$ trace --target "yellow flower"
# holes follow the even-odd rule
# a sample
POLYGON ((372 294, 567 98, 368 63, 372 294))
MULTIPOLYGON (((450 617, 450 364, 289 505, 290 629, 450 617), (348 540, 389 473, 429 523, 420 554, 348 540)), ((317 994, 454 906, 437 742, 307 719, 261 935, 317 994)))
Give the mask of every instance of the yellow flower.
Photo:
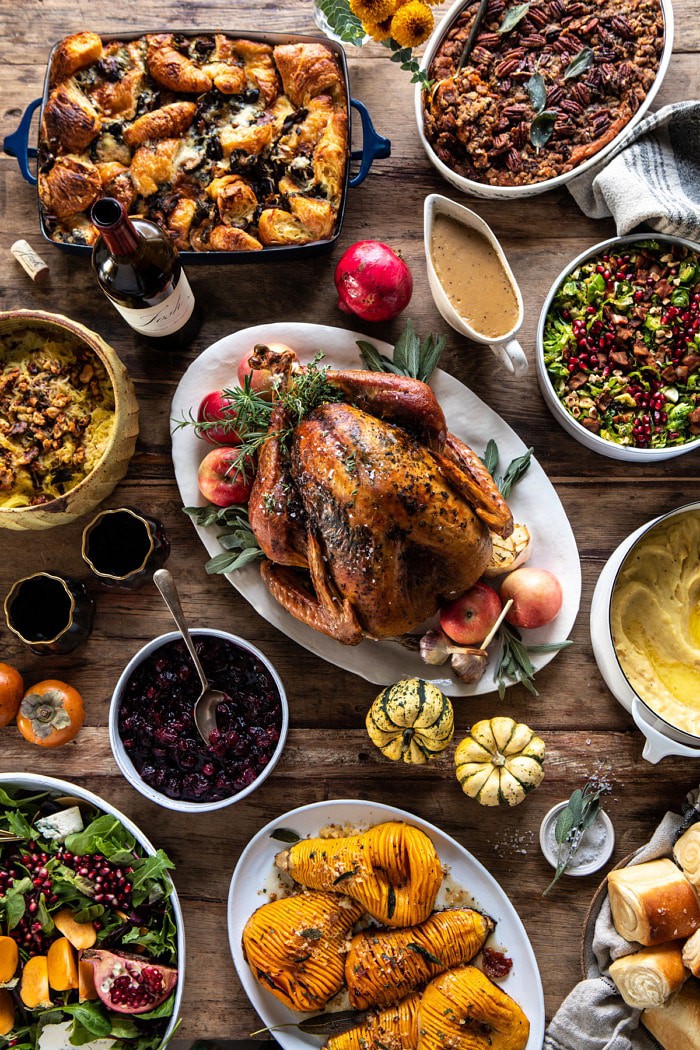
POLYGON ((363 23, 363 27, 371 39, 379 43, 390 38, 391 34, 391 26, 392 18, 389 17, 382 21, 377 23, 363 23))
POLYGON ((412 48, 424 43, 430 35, 434 26, 434 16, 429 7, 421 0, 409 0, 409 2, 400 7, 393 16, 391 23, 391 35, 401 47, 412 48))
POLYGON ((391 16, 394 12, 396 8, 396 0, 349 0, 350 10, 365 24, 375 24, 384 20, 391 16))

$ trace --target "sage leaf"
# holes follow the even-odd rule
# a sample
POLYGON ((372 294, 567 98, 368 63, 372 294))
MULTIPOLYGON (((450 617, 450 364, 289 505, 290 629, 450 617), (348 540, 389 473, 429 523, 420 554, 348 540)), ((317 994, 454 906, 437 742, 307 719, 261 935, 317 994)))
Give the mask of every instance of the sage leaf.
POLYGON ((544 110, 539 112, 532 122, 530 129, 530 140, 532 144, 538 151, 546 145, 553 133, 557 115, 555 111, 544 110))
POLYGON ((301 836, 292 829, 284 828, 279 828, 270 833, 270 838, 283 842, 291 844, 300 841, 301 836))
POLYGON ((555 828, 555 839, 558 844, 562 844, 566 841, 574 826, 574 819, 570 808, 567 805, 558 815, 555 828))
POLYGON ((506 12, 503 21, 497 31, 501 35, 509 32, 517 26, 522 19, 528 14, 530 6, 529 2, 515 5, 506 12))
POLYGON ((544 79, 540 73, 534 73, 527 82, 525 86, 534 109, 538 113, 544 110, 546 103, 546 87, 544 79))
POLYGON ((506 471, 499 487, 502 495, 507 499, 512 489, 524 476, 530 467, 534 448, 530 447, 523 455, 512 460, 506 471))
POLYGON ((370 343, 360 339, 357 343, 363 362, 370 371, 385 372, 393 374, 403 374, 401 369, 394 364, 390 359, 383 355, 370 343))
POLYGON ((482 461, 490 474, 494 476, 498 467, 499 457, 498 447, 494 439, 490 439, 487 444, 482 461))
POLYGON ((336 885, 357 874, 357 868, 353 868, 342 873, 333 880, 333 885, 336 885))
POLYGON ((394 914, 396 906, 396 896, 395 892, 394 887, 390 885, 388 890, 387 905, 387 917, 392 918, 394 914))
POLYGON ((573 79, 579 76, 591 66, 594 58, 594 52, 588 47, 584 47, 575 55, 566 68, 563 75, 564 80, 573 79))
POLYGON ((434 955, 424 947, 414 942, 409 942, 407 945, 408 948, 421 956, 427 961, 436 965, 441 966, 443 965, 440 959, 434 955))
POLYGON ((349 1009, 328 1014, 322 1014, 315 1017, 307 1018, 298 1023, 296 1027, 302 1032, 318 1036, 340 1034, 359 1025, 369 1015, 370 1011, 361 1011, 349 1009))
POLYGON ((323 935, 323 930, 316 928, 307 928, 299 932, 301 937, 311 940, 319 940, 323 935))

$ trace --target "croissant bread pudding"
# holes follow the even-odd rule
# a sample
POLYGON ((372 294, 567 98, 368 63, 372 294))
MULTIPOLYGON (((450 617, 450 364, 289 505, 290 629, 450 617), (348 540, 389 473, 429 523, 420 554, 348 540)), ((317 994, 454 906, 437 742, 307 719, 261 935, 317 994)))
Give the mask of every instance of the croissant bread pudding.
POLYGON ((619 934, 629 941, 639 943, 647 947, 689 936, 700 927, 700 905, 694 889, 682 871, 669 859, 666 858, 611 871, 608 876, 608 891, 614 925, 619 934))
POLYGON ((335 54, 322 43, 313 41, 274 46, 224 35, 149 34, 135 40, 103 42, 96 33, 84 32, 65 38, 52 53, 50 87, 41 122, 38 176, 40 204, 46 229, 56 242, 90 245, 97 237, 87 213, 96 199, 105 195, 117 198, 128 212, 155 221, 169 233, 179 249, 202 251, 257 251, 276 245, 301 245, 329 239, 335 231, 348 160, 348 121, 345 80, 335 54))

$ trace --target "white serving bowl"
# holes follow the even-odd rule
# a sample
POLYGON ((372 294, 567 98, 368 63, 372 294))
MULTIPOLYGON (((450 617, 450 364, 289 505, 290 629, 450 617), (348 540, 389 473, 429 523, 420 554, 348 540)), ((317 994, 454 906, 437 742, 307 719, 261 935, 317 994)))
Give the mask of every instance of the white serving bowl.
POLYGON ((684 238, 651 232, 647 234, 635 234, 608 239, 583 252, 565 267, 553 283, 544 302, 539 319, 536 334, 536 362, 539 385, 546 404, 555 418, 567 433, 589 449, 609 458, 636 463, 652 463, 674 458, 700 448, 700 437, 681 445, 664 448, 654 448, 646 449, 620 445, 602 438, 588 430, 571 415, 559 399, 552 385, 545 365, 543 340, 546 318, 555 295, 569 274, 588 259, 608 249, 620 247, 647 240, 655 240, 671 244, 682 245, 700 254, 700 245, 684 238))
POLYGON ((645 739, 643 758, 654 765, 667 756, 700 759, 700 738, 677 728, 654 712, 644 701, 630 684, 617 657, 612 631, 612 597, 620 570, 628 555, 639 540, 658 524, 680 514, 700 510, 700 501, 681 507, 644 524, 632 533, 620 544, 607 561, 598 579, 591 604, 590 629, 593 652, 599 670, 606 684, 617 700, 630 714, 645 739))
MULTIPOLYGON (((562 186, 611 155, 617 148, 627 133, 638 124, 651 105, 660 88, 670 63, 674 37, 674 18, 671 0, 660 0, 664 23, 664 44, 656 77, 638 110, 614 139, 590 158, 570 171, 538 183, 520 186, 497 186, 474 181, 458 174, 449 167, 437 156, 425 134, 423 124, 422 91, 420 84, 416 85, 414 97, 415 113, 419 137, 428 158, 439 173, 454 187, 464 193, 483 198, 517 199, 534 196, 562 186)), ((427 70, 450 27, 465 6, 464 0, 455 0, 430 38, 421 62, 421 68, 427 70)))
POLYGON ((262 652, 244 639, 230 633, 212 628, 197 628, 189 630, 191 635, 215 637, 228 641, 258 658, 264 665, 272 677, 280 696, 282 717, 279 740, 270 761, 253 783, 231 796, 221 800, 197 802, 173 799, 153 788, 141 778, 124 747, 118 729, 118 715, 122 697, 129 679, 136 668, 152 653, 168 642, 179 640, 181 635, 176 631, 159 636, 148 643, 132 657, 122 673, 113 692, 109 714, 109 734, 111 747, 116 761, 122 773, 131 785, 146 798, 167 809, 188 813, 202 813, 220 809, 240 801, 252 793, 270 774, 278 762, 286 741, 289 719, 288 706, 285 689, 274 667, 262 652))
MULTIPOLYGON (((71 796, 84 800, 103 812, 112 815, 122 823, 148 855, 156 855, 156 849, 140 828, 119 810, 99 796, 71 782, 38 774, 20 772, 0 773, 0 788, 12 787, 32 792, 41 791, 54 792, 58 795, 71 796)), ((167 1043, 177 1027, 184 989, 184 982, 186 955, 184 921, 177 893, 174 886, 169 898, 172 905, 177 934, 177 959, 178 979, 175 991, 175 999, 173 1013, 163 1038, 163 1046, 167 1043)))

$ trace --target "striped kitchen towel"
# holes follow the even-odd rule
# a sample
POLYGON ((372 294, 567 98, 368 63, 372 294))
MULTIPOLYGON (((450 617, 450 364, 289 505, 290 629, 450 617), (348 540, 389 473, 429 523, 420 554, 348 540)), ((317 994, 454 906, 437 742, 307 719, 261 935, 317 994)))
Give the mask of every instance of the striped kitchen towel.
POLYGON ((618 235, 624 235, 643 223, 659 232, 700 240, 700 101, 687 101, 667 106, 647 116, 626 134, 612 155, 568 183, 568 189, 584 213, 593 218, 614 217, 618 235))

